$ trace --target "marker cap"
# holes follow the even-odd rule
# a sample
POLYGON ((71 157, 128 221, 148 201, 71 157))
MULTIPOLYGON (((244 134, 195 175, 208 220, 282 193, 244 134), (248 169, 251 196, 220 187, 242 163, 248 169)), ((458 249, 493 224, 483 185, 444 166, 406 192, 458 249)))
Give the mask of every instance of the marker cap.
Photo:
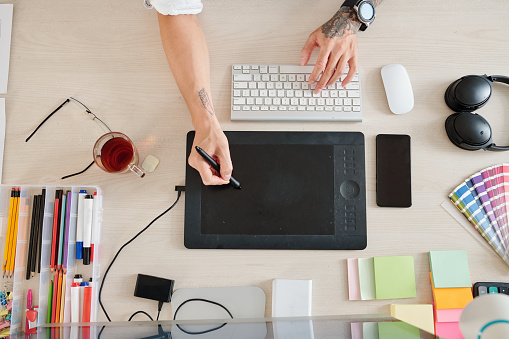
POLYGON ((83 242, 76 242, 76 259, 83 259, 83 242))
POLYGON ((90 247, 84 247, 83 250, 83 265, 90 265, 90 261, 91 249, 90 247))

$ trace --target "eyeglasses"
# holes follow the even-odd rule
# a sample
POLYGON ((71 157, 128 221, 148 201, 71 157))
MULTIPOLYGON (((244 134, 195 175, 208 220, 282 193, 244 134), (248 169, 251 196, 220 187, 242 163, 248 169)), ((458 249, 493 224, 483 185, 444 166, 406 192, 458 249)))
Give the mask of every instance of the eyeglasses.
MULTIPOLYGON (((81 102, 73 97, 69 97, 43 120, 30 135, 26 138, 25 142, 28 142, 49 118, 50 118, 65 105, 71 101, 75 103, 82 108, 85 109, 84 113, 91 117, 94 122, 106 133, 112 131, 106 123, 102 120, 85 105, 81 102)), ((93 160, 85 169, 79 172, 64 176, 60 179, 64 179, 84 173, 87 170, 94 164, 93 160)))

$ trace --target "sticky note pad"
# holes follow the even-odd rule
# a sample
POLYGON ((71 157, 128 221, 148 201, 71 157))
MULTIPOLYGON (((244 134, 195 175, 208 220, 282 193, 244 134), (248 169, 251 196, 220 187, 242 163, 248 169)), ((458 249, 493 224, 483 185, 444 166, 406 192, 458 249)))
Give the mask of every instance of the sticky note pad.
POLYGON ((466 251, 430 251, 429 254, 430 264, 430 268, 432 275, 435 288, 450 288, 471 287, 472 285, 468 264, 467 254, 466 251))
POLYGON ((445 309, 461 309, 465 307, 473 298, 471 288, 436 288, 433 284, 433 280, 431 277, 431 283, 436 310, 445 309))
POLYGON ((376 299, 413 298, 411 297, 416 297, 416 288, 413 256, 393 256, 389 257, 374 257, 374 268, 375 290, 376 299))
POLYGON ((458 322, 442 323, 437 322, 435 324, 436 336, 443 338, 452 339, 462 339, 464 338, 461 332, 458 322))
POLYGON ((397 319, 405 322, 411 325, 428 332, 434 334, 434 324, 433 309, 433 305, 429 304, 391 304, 391 316, 397 319))
POLYGON ((348 282, 349 294, 349 300, 361 300, 360 295, 359 273, 358 268, 358 258, 348 258, 347 261, 348 282))
POLYGON ((363 323, 357 322, 355 323, 351 323, 351 339, 363 339, 363 323))
POLYGON ((459 322, 460 320, 461 313, 464 309, 436 309, 435 312, 436 321, 439 322, 459 322))
POLYGON ((379 338, 378 331, 378 326, 376 322, 364 322, 363 325, 363 339, 377 339, 379 338))
POLYGON ((379 339, 414 339, 412 338, 420 339, 420 330, 413 326, 403 322, 378 322, 378 331, 379 339))
POLYGON ((373 258, 359 258, 358 261, 359 278, 360 292, 361 300, 370 300, 375 299, 375 285, 373 263, 374 262, 373 258))

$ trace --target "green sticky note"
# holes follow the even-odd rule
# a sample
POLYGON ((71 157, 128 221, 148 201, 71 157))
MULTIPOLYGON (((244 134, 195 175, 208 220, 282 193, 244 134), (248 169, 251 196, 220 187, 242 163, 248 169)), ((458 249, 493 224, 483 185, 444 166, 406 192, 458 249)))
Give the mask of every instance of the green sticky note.
POLYGON ((375 283, 374 281, 373 258, 359 258, 358 261, 359 280, 361 300, 370 300, 375 299, 375 283))
POLYGON ((389 257, 374 257, 374 274, 376 299, 412 298, 416 296, 416 288, 413 256, 393 256, 389 257))
POLYGON ((457 251, 429 251, 430 267, 433 279, 433 284, 435 288, 449 288, 472 287, 466 251, 457 250, 457 251))
POLYGON ((412 338, 420 339, 420 330, 415 327, 403 322, 378 322, 378 331, 379 339, 414 339, 412 338))

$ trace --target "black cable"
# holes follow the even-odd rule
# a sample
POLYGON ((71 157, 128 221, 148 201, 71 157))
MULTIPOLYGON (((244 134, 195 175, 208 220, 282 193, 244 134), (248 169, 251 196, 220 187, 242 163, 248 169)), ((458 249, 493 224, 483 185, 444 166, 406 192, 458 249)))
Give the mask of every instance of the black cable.
MULTIPOLYGON (((185 301, 181 304, 179 305, 174 314, 173 320, 176 320, 176 317, 178 312, 182 306, 189 302, 196 301, 206 302, 212 304, 216 305, 224 309, 229 315, 232 319, 234 318, 231 312, 223 305, 217 302, 215 302, 210 300, 199 298, 193 298, 185 301)), ((218 330, 227 325, 227 323, 223 323, 223 324, 215 328, 210 329, 208 330, 197 332, 192 332, 185 330, 178 324, 176 324, 176 325, 180 330, 186 334, 191 335, 198 335, 207 333, 212 332, 218 330)))
POLYGON ((94 165, 95 162, 93 160, 85 169, 79 172, 73 174, 67 175, 61 178, 62 180, 74 176, 81 174, 88 170, 92 165, 94 165))
POLYGON ((181 196, 183 190, 177 190, 177 186, 176 188, 178 195, 176 201, 167 209, 150 222, 150 223, 127 242, 119 249, 111 262, 106 270, 102 281, 100 286, 98 299, 102 310, 109 321, 112 322, 103 304, 101 299, 103 286, 106 279, 107 275, 113 264, 116 260, 121 251, 128 245, 144 232, 156 221, 163 216, 173 208, 178 202, 181 196))
POLYGON ((135 315, 142 313, 140 314, 145 314, 152 322, 153 320, 153 319, 147 312, 140 310, 141 311, 136 311, 136 312, 132 314, 128 320, 129 321, 131 321, 134 316, 137 316, 135 315))
POLYGON ((157 322, 159 319, 160 313, 163 306, 164 302, 160 301, 158 303, 158 312, 156 320, 157 322))

